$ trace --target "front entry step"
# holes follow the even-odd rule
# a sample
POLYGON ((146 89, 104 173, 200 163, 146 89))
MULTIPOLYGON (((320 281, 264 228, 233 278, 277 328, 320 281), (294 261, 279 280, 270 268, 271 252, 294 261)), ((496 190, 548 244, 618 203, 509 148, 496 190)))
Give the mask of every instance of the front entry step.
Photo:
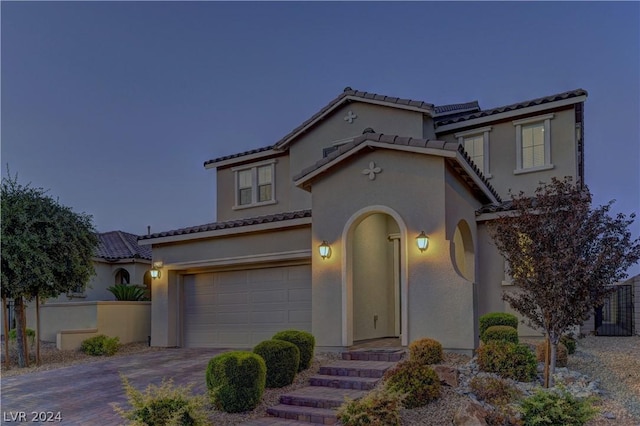
POLYGON ((289 392, 280 397, 280 404, 267 409, 267 413, 272 417, 256 419, 244 424, 249 425, 290 426, 288 425, 315 424, 331 425, 337 423, 337 408, 348 399, 354 400, 362 398, 380 381, 386 371, 400 361, 405 352, 401 349, 383 349, 379 350, 369 349, 346 352, 342 353, 342 359, 321 367, 318 373, 310 378, 310 386, 289 392))

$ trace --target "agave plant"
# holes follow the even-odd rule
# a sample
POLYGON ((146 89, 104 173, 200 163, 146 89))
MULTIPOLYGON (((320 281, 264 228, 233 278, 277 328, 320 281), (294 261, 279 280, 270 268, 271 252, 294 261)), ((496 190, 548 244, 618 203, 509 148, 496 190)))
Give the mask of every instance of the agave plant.
POLYGON ((116 300, 121 301, 142 301, 147 300, 145 293, 145 287, 137 285, 116 284, 116 285, 107 288, 116 298, 116 300))

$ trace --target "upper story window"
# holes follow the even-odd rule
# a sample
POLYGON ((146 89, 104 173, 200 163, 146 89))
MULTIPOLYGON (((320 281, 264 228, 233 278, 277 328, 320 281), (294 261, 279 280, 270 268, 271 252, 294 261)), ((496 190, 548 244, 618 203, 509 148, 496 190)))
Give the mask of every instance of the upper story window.
POLYGON ((463 146, 465 150, 472 160, 478 167, 484 175, 488 178, 492 177, 489 171, 489 132, 491 131, 491 127, 483 127, 485 128, 473 129, 468 131, 457 133, 454 135, 457 139, 459 144, 463 146))
POLYGON ((233 168, 235 183, 235 204, 234 209, 238 209, 275 203, 275 166, 276 160, 272 159, 246 166, 241 166, 233 168))
POLYGON ((518 120, 512 122, 516 129, 516 167, 515 174, 546 170, 553 168, 551 161, 551 140, 550 123, 555 114, 547 114, 547 115, 518 120))

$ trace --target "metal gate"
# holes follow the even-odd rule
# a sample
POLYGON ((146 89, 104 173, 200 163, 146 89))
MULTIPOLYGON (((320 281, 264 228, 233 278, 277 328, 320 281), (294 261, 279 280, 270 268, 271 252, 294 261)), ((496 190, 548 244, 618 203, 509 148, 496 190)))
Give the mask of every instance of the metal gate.
POLYGON ((601 336, 631 336, 634 330, 633 317, 634 319, 633 293, 633 289, 632 285, 617 285, 614 290, 605 300, 602 306, 596 309, 595 314, 595 334, 601 336))

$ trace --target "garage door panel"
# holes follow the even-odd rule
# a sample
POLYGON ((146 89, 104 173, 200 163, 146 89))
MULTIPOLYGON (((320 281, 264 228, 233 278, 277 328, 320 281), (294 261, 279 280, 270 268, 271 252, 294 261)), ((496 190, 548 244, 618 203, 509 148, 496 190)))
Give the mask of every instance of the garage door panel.
POLYGON ((309 265, 254 269, 191 275, 185 276, 183 282, 183 345, 190 347, 252 347, 261 341, 269 339, 278 331, 291 328, 311 331, 311 273, 309 265))

